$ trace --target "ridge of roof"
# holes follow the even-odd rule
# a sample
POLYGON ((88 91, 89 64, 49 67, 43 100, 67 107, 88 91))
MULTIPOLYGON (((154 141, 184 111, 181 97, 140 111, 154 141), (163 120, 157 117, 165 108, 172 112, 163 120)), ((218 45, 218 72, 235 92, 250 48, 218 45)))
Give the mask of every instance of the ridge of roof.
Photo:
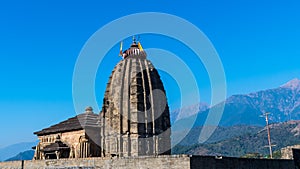
POLYGON ((47 128, 45 128, 39 131, 33 133, 39 136, 43 135, 52 134, 63 132, 71 131, 80 130, 84 129, 88 127, 94 128, 98 128, 100 127, 99 122, 99 116, 98 114, 90 113, 83 113, 71 118, 51 126, 47 128))

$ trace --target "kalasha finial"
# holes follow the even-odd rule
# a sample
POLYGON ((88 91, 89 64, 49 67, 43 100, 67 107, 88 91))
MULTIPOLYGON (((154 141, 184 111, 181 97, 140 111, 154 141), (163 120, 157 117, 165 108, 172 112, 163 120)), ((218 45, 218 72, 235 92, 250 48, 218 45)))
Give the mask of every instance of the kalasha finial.
POLYGON ((133 37, 133 43, 136 44, 136 39, 134 34, 133 37))
POLYGON ((86 113, 90 114, 93 113, 93 108, 89 106, 89 108, 88 106, 85 110, 85 114, 86 113))
POLYGON ((124 52, 123 49, 123 41, 121 41, 120 45, 120 49, 119 56, 120 56, 124 59, 128 57, 135 57, 146 58, 146 54, 139 40, 140 39, 139 35, 137 40, 135 36, 135 34, 132 38, 132 42, 133 41, 129 49, 125 50, 124 52))

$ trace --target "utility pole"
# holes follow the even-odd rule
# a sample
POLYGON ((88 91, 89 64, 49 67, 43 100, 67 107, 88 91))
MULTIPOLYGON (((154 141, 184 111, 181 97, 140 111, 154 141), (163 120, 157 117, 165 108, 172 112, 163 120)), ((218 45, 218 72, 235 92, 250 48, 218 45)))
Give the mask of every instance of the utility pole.
POLYGON ((270 158, 272 159, 273 158, 272 151, 272 147, 273 145, 271 143, 271 138, 269 124, 268 115, 271 113, 267 112, 265 113, 264 113, 262 117, 265 117, 266 122, 266 126, 268 135, 268 146, 267 147, 269 148, 270 158))

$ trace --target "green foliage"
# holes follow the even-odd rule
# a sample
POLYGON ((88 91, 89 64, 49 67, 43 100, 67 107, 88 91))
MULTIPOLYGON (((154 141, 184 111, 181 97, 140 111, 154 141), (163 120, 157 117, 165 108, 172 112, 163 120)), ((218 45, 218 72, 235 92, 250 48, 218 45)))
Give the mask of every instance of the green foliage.
POLYGON ((259 153, 248 153, 242 156, 240 157, 243 158, 263 158, 263 155, 259 153))
POLYGON ((274 150, 273 154, 272 154, 274 159, 281 159, 281 151, 279 150, 275 151, 274 150))
MULTIPOLYGON (((213 134, 211 136, 206 142, 207 143, 212 143, 224 140, 235 137, 247 134, 254 133, 255 133, 263 129, 263 127, 257 126, 252 126, 240 125, 236 125, 238 126, 222 127, 217 127, 213 134)), ((190 132, 187 135, 180 143, 180 145, 193 145, 198 143, 198 139, 200 135, 202 128, 203 127, 194 127, 196 128, 192 128, 190 132)), ((175 131, 178 133, 174 134, 182 135, 183 134, 178 131, 175 131)))

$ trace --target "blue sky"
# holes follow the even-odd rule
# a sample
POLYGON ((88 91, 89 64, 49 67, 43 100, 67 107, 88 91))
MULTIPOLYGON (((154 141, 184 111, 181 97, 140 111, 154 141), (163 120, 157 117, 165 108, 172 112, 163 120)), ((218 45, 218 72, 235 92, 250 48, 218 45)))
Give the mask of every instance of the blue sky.
MULTIPOLYGON (((226 75, 228 95, 252 92, 257 90, 277 87, 294 78, 300 78, 300 2, 296 0, 290 0, 277 2, 271 1, 242 1, 238 0, 228 1, 220 1, 212 0, 208 1, 156 0, 147 1, 143 0, 137 1, 63 1, 53 0, 35 1, 31 0, 25 1, 17 1, 13 0, 0 3, 0 75, 1 79, 0 88, 0 99, 1 115, 0 132, 5 138, 0 138, 0 147, 14 143, 33 140, 37 138, 31 133, 75 115, 72 99, 72 78, 75 63, 81 49, 90 36, 104 25, 120 17, 139 12, 160 12, 172 14, 188 20, 202 30, 214 45, 222 61, 226 75)), ((189 57, 192 53, 182 45, 177 46, 178 42, 164 37, 153 35, 141 35, 141 40, 144 48, 162 48, 172 51, 189 62, 189 57)), ((107 79, 115 64, 121 59, 117 57, 118 45, 117 43, 105 59, 97 75, 96 86, 97 98, 101 101, 107 79)), ((209 80, 204 69, 199 62, 199 70, 193 73, 198 75, 197 79, 202 96, 202 101, 209 102, 210 89, 209 80)), ((161 71, 167 92, 169 88, 177 90, 173 79, 161 71)), ((176 92, 168 95, 171 108, 176 108, 177 97, 176 92)), ((129 44, 129 37, 125 43, 129 44)))

